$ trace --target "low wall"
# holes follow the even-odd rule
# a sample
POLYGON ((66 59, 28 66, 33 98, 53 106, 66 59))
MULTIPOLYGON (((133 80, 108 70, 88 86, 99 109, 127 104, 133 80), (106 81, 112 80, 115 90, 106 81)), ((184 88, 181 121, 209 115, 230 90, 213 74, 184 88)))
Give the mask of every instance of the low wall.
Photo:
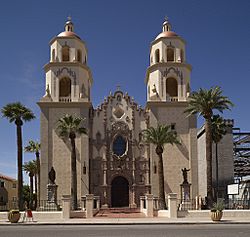
MULTIPOLYGON (((37 221, 45 221, 62 219, 62 211, 46 212, 42 212, 32 211, 34 220, 37 221)), ((8 212, 0 212, 0 221, 7 221, 8 219, 8 212)), ((22 220, 24 212, 21 212, 21 220, 22 220)))
POLYGON ((158 217, 168 217, 169 218, 170 217, 169 210, 158 210, 158 217))
MULTIPOLYGON (((210 216, 210 210, 190 210, 186 211, 178 211, 178 217, 195 218, 208 218, 206 217, 210 216)), ((250 220, 250 210, 223 210, 223 218, 249 218, 250 220)))

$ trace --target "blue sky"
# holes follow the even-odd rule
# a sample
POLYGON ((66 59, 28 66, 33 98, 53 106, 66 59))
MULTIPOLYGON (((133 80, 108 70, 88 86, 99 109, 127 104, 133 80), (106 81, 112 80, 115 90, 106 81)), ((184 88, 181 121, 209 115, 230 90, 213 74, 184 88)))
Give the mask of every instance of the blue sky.
MULTIPOLYGON (((44 95, 45 87, 45 79, 43 67, 49 60, 49 41, 56 35, 62 31, 68 15, 71 15, 75 26, 75 32, 86 42, 88 49, 88 63, 92 71, 94 82, 92 90, 92 98, 94 106, 100 104, 104 97, 108 95, 110 90, 114 92, 118 84, 122 90, 129 93, 140 105, 145 106, 146 90, 144 82, 146 69, 149 64, 149 50, 150 44, 161 31, 164 17, 168 16, 175 32, 182 36, 186 41, 187 60, 193 67, 191 79, 191 89, 196 90, 201 87, 207 88, 217 85, 221 86, 225 95, 229 97, 235 105, 232 111, 225 113, 225 117, 235 119, 235 127, 240 127, 242 131, 249 131, 250 73, 250 1, 214 0, 207 1, 195 0, 177 0, 173 1, 165 0, 128 0, 120 1, 116 0, 54 1, 45 0, 41 1, 15 1, 11 0, 1 2, 0 16, 1 28, 0 40, 1 48, 0 64, 1 68, 0 107, 11 102, 20 101, 33 110, 38 119, 23 125, 23 142, 25 146, 29 139, 39 140, 39 109, 36 103, 44 95)), ((0 172, 16 178, 16 132, 14 124, 10 124, 6 119, 0 118, 0 172)), ((33 159, 32 155, 24 154, 24 162, 33 159)))

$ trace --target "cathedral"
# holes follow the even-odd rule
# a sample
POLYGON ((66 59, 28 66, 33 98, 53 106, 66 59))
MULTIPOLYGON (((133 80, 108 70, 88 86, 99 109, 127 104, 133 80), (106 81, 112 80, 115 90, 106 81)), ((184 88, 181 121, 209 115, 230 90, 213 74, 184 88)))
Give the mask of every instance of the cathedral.
POLYGON ((196 116, 187 117, 184 111, 187 107, 187 100, 190 92, 191 74, 192 67, 186 60, 186 51, 184 39, 171 30, 171 24, 167 19, 163 24, 162 31, 152 42, 150 46, 150 56, 149 65, 146 72, 145 87, 147 96, 145 108, 140 107, 130 95, 117 88, 113 95, 111 92, 97 108, 93 107, 91 97, 91 88, 93 81, 91 70, 88 64, 88 51, 84 42, 75 32, 73 23, 70 18, 65 25, 65 30, 53 38, 50 42, 50 60, 44 67, 46 76, 45 85, 46 93, 38 103, 41 110, 41 172, 40 195, 41 200, 47 200, 47 185, 49 181, 48 174, 53 166, 56 173, 57 195, 59 200, 64 195, 71 195, 71 149, 69 141, 60 138, 56 129, 58 120, 66 114, 70 114, 85 118, 83 125, 87 128, 87 134, 77 136, 76 141, 77 171, 77 192, 78 198, 87 194, 93 194, 100 197, 101 207, 139 207, 140 196, 150 193, 158 197, 158 158, 155 152, 155 146, 151 144, 144 144, 142 137, 142 131, 150 127, 155 127, 159 124, 170 125, 172 130, 176 132, 181 143, 180 145, 165 145, 163 156, 165 193, 177 193, 179 200, 182 194, 181 187, 183 180, 182 169, 188 169, 187 178, 190 189, 190 198, 195 198, 199 194, 199 186, 205 187, 205 173, 199 173, 197 130, 196 116))

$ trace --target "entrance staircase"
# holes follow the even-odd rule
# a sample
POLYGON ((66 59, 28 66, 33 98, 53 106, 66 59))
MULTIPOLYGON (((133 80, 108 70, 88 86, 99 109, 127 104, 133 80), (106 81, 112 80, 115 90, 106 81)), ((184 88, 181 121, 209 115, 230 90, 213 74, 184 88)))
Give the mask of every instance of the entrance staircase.
POLYGON ((116 208, 100 209, 100 211, 94 216, 97 218, 141 218, 145 217, 145 214, 140 212, 140 210, 139 208, 135 208, 123 207, 121 208, 116 208))

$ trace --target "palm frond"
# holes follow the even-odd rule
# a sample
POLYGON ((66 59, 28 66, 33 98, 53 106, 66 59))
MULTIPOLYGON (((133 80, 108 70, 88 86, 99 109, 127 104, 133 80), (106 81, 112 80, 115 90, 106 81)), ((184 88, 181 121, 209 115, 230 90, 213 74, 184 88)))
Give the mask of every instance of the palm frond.
POLYGON ((27 152, 33 153, 38 152, 39 152, 41 148, 41 144, 38 142, 36 142, 32 140, 31 139, 28 143, 28 145, 24 147, 24 151, 27 152))
POLYGON ((87 134, 87 131, 85 127, 81 126, 82 122, 86 119, 72 115, 70 115, 66 114, 58 120, 57 130, 59 134, 60 137, 69 137, 70 132, 71 133, 80 134, 87 134))
POLYGON ((1 110, 2 116, 7 118, 10 121, 8 122, 13 122, 17 120, 18 119, 24 120, 25 121, 29 121, 35 118, 35 116, 33 112, 28 108, 23 105, 19 102, 14 102, 16 103, 10 103, 5 105, 1 110))
POLYGON ((216 86, 212 87, 208 90, 201 88, 196 92, 192 93, 189 97, 188 104, 188 108, 183 112, 188 114, 188 116, 192 115, 193 114, 198 114, 198 116, 209 117, 213 116, 213 110, 217 110, 222 113, 223 113, 224 110, 230 110, 232 106, 234 106, 232 102, 228 99, 228 97, 222 95, 222 91, 220 87, 216 86))
POLYGON ((223 118, 219 115, 214 115, 211 120, 212 124, 212 140, 216 143, 218 143, 223 137, 226 133, 226 129, 227 127, 223 118))
POLYGON ((168 143, 172 145, 175 144, 180 144, 180 141, 178 140, 176 132, 172 131, 171 130, 169 125, 158 125, 156 128, 152 127, 150 127, 142 132, 144 141, 148 143, 151 143, 157 146, 164 148, 164 145, 168 143))

